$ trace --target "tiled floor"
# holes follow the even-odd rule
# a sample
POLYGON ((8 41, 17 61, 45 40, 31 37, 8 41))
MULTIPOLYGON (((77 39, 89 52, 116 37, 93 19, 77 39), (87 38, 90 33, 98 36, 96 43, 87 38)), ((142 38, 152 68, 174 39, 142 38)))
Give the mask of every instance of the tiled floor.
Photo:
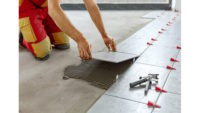
POLYGON ((120 52, 131 52, 135 53, 138 52, 137 54, 141 52, 141 57, 132 65, 128 68, 126 72, 122 73, 121 77, 114 83, 96 103, 89 109, 88 113, 180 113, 181 111, 181 67, 181 54, 180 50, 176 48, 177 45, 181 45, 180 20, 181 22, 180 16, 177 16, 176 13, 170 12, 165 12, 161 16, 151 23, 120 44, 120 52), (149 92, 147 96, 144 96, 144 88, 140 88, 130 89, 129 87, 129 83, 138 80, 140 76, 145 76, 150 73, 154 73, 159 74, 159 83, 156 85, 168 91, 165 93, 160 93, 155 91, 154 85, 149 92), (150 41, 154 44, 150 46, 143 44, 151 37, 151 33, 156 37, 157 41, 150 41), (161 108, 148 108, 146 104, 149 100, 161 106, 161 108), (158 32, 151 32, 150 28, 155 28, 151 31, 158 31, 163 28, 167 29, 161 34, 155 34, 158 32), (180 62, 175 62, 169 61, 171 57, 178 59, 180 62), (167 64, 177 69, 173 70, 166 69, 167 64), (165 26, 169 21, 173 23, 169 26, 165 26), (126 51, 122 48, 129 48, 129 51, 126 51), (172 20, 172 19, 175 15, 177 20, 172 20), (135 48, 141 45, 137 51, 135 48), (129 45, 123 45, 127 43, 129 45), (142 34, 142 32, 147 34, 142 34))

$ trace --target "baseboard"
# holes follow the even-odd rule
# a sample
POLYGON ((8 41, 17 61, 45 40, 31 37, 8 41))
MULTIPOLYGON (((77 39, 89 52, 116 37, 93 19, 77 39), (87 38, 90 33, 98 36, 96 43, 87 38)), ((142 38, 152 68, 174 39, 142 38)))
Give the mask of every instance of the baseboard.
MULTIPOLYGON (((107 4, 107 3, 105 4, 101 3, 103 4, 98 4, 99 8, 102 10, 171 10, 171 6, 170 2, 169 4, 107 4)), ((61 4, 61 7, 65 10, 86 10, 85 5, 83 4, 61 4)))

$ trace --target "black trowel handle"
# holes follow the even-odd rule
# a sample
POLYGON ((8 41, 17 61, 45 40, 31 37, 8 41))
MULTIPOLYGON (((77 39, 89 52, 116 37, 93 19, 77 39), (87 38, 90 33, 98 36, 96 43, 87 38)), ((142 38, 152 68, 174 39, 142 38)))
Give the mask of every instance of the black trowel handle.
POLYGON ((130 83, 130 88, 134 88, 134 87, 147 81, 149 79, 141 79, 141 80, 134 82, 130 83))

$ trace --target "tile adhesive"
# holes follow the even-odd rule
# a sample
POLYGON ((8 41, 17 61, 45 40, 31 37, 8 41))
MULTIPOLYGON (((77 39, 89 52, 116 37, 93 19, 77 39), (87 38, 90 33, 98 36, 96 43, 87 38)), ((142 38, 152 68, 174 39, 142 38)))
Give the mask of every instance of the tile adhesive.
POLYGON ((88 82, 92 85, 102 89, 106 89, 106 90, 115 82, 117 78, 119 78, 122 73, 126 72, 127 68, 128 69, 133 62, 133 60, 129 60, 124 62, 118 63, 117 64, 115 63, 104 62, 96 60, 91 60, 93 61, 83 62, 77 66, 69 66, 65 69, 63 79, 66 80, 70 78, 83 80, 88 82))

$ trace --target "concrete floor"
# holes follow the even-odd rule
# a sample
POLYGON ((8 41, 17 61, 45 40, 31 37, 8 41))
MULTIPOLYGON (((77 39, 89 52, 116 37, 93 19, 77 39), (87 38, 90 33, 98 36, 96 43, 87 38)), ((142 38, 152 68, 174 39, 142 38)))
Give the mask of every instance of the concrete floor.
MULTIPOLYGON (((78 57, 76 45, 71 39, 71 49, 64 51, 53 50, 50 59, 44 62, 36 61, 30 53, 24 48, 20 48, 19 55, 19 72, 20 84, 19 95, 20 101, 19 105, 20 113, 85 113, 96 101, 104 92, 106 91, 92 86, 86 82, 80 80, 70 79, 66 81, 62 80, 63 72, 66 66, 82 63, 78 57)), ((102 14, 105 25, 108 32, 116 41, 118 43, 124 40, 152 20, 150 19, 139 18, 150 11, 103 11, 102 14)), ((88 13, 84 11, 67 11, 66 13, 70 18, 76 27, 82 31, 92 45, 92 51, 97 51, 102 50, 105 46, 99 34, 94 25, 89 17, 88 13)))

